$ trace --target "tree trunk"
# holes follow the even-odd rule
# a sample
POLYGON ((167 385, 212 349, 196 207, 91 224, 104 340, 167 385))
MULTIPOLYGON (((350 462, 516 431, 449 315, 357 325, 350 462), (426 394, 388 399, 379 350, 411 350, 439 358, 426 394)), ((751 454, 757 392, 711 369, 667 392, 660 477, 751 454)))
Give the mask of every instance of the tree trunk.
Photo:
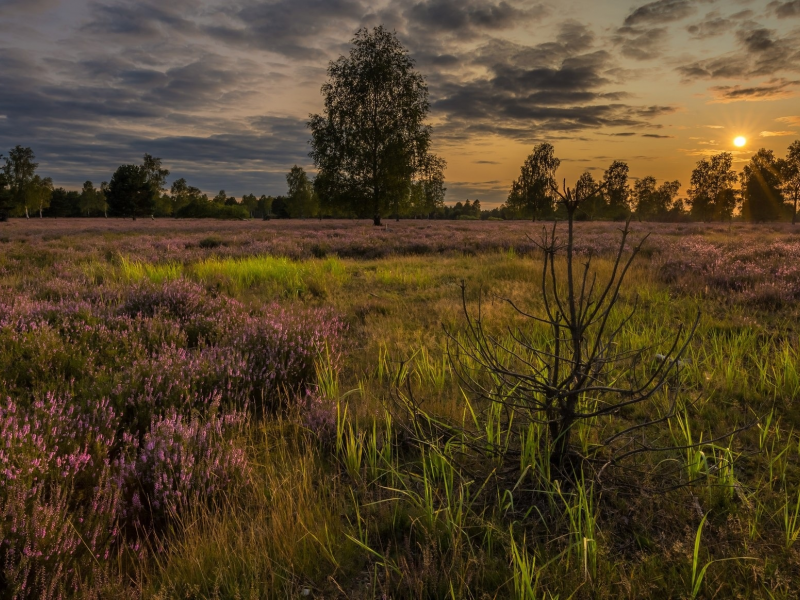
POLYGON ((28 219, 30 218, 29 215, 28 207, 26 205, 25 207, 26 219, 28 219))
POLYGON ((797 215, 797 214, 798 197, 796 193, 794 200, 794 207, 792 221, 792 225, 796 225, 797 215))
POLYGON ((381 226, 381 218, 379 214, 376 214, 373 218, 373 225, 376 226, 381 226))

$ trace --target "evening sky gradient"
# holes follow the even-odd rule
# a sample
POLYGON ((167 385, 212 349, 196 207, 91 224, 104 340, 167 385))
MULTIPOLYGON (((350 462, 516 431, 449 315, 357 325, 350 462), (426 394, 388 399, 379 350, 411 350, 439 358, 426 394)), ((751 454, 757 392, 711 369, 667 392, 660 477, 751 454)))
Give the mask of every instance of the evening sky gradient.
POLYGON ((347 52, 353 33, 360 27, 381 24, 396 31, 429 83, 435 151, 447 159, 448 202, 478 197, 486 204, 503 201, 522 161, 536 142, 551 141, 563 163, 558 175, 573 180, 587 169, 599 177, 613 159, 628 161, 632 175, 681 180, 684 194, 692 167, 704 155, 731 150, 739 165, 761 146, 781 154, 800 133, 800 0, 658 0, 650 3, 625 0, 518 1, 514 0, 266 0, 199 1, 189 0, 0 0, 0 153, 17 144, 34 148, 42 173, 66 188, 78 188, 84 180, 107 181, 118 164, 139 162, 145 152, 161 157, 172 173, 213 194, 221 188, 234 195, 285 193, 285 174, 294 163, 309 167, 307 117, 323 108, 320 93, 328 62, 347 52), (747 147, 738 151, 731 143, 737 134, 748 137, 747 147))

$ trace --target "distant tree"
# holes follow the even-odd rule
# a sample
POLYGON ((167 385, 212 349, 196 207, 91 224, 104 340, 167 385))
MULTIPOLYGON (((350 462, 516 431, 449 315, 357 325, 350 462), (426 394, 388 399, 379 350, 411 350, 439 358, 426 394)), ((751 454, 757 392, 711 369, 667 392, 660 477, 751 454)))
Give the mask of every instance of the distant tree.
POLYGON ((227 206, 237 206, 240 204, 239 203, 235 197, 231 196, 225 200, 224 205, 227 206))
MULTIPOLYGON (((0 221, 7 221, 7 212, 9 208, 9 193, 7 189, 8 185, 8 180, 4 170, 0 167, 0 221)), ((0 153, 0 161, 4 161, 4 157, 0 153)))
POLYGON ((742 215, 746 220, 759 222, 779 220, 783 216, 784 202, 781 190, 781 180, 779 170, 779 166, 772 150, 761 149, 755 154, 744 168, 740 176, 743 200, 742 207, 742 215))
POLYGON ((274 216, 281 219, 290 218, 289 206, 288 199, 282 195, 272 199, 271 206, 271 211, 274 216))
POLYGON ((314 216, 318 210, 317 198, 314 192, 313 186, 306 173, 302 167, 294 165, 286 175, 286 179, 288 188, 287 199, 288 211, 291 217, 298 217, 302 218, 314 216))
POLYGON ((62 187, 53 189, 51 197, 50 205, 45 212, 45 216, 50 217, 78 217, 82 215, 80 201, 81 203, 81 194, 76 191, 67 191, 62 187))
POLYGON ((2 169, 8 189, 8 200, 10 211, 20 214, 24 211, 26 217, 29 217, 29 199, 28 195, 29 187, 34 178, 38 165, 35 161, 35 156, 31 148, 18 145, 9 152, 2 169))
POLYGON ((177 215, 179 211, 190 204, 201 205, 208 204, 210 199, 198 188, 193 186, 189 186, 185 178, 181 178, 174 181, 170 190, 170 197, 172 205, 172 214, 177 215))
POLYGON ((560 164, 560 160, 554 156, 554 147, 548 143, 542 143, 534 147, 533 151, 526 159, 521 168, 519 177, 514 181, 506 203, 507 207, 521 216, 535 220, 550 216, 554 213, 555 199, 552 189, 556 185, 555 174, 560 164))
POLYGON ((615 160, 604 173, 604 177, 602 181, 603 189, 603 193, 606 199, 604 208, 608 216, 616 220, 625 219, 630 213, 630 189, 628 184, 629 170, 629 166, 623 161, 615 160))
POLYGON ((109 211, 114 216, 130 217, 134 219, 143 216, 152 215, 155 206, 156 196, 156 189, 150 180, 148 171, 145 167, 137 165, 122 165, 117 169, 112 178, 105 193, 109 211))
POLYGON ((227 200, 228 197, 225 191, 226 190, 220 190, 216 196, 212 199, 212 203, 220 205, 224 205, 227 200))
POLYGON ((257 215, 263 218, 268 217, 272 211, 273 197, 269 196, 263 195, 258 199, 257 211, 257 215))
POLYGON ((362 29, 355 34, 350 52, 328 66, 328 80, 322 87, 325 104, 323 113, 311 115, 308 124, 312 134, 310 155, 318 171, 314 187, 325 209, 352 213, 359 216, 372 216, 375 225, 379 225, 381 217, 393 211, 410 196, 412 182, 430 158, 431 129, 425 122, 429 109, 428 90, 423 77, 415 69, 413 60, 394 34, 381 26, 372 30, 362 29))
POLYGON ((102 191, 94 188, 92 181, 86 181, 83 186, 79 199, 78 208, 81 215, 88 216, 104 214, 106 209, 106 204, 104 195, 102 191))
POLYGON ((145 153, 143 159, 143 167, 147 174, 147 180, 153 188, 156 196, 161 196, 166 190, 166 179, 171 172, 167 169, 162 167, 162 159, 154 157, 149 154, 145 153))
POLYGON ((691 215, 694 219, 706 221, 717 219, 722 220, 731 219, 737 203, 736 195, 733 186, 737 179, 735 171, 731 168, 733 158, 731 153, 720 153, 709 158, 705 158, 699 161, 692 173, 690 183, 689 195, 691 206, 691 215))
POLYGON ((582 203, 580 209, 582 216, 579 218, 585 218, 591 221, 604 212, 607 207, 605 198, 602 191, 598 191, 598 185, 591 174, 587 170, 579 178, 576 184, 575 194, 585 199, 582 203))
POLYGON ((252 193, 243 196, 241 203, 248 211, 251 218, 254 216, 258 209, 258 200, 256 196, 252 193))
POLYGON ((51 178, 42 178, 38 175, 34 175, 30 183, 26 186, 25 195, 25 204, 26 218, 28 215, 28 209, 37 210, 42 219, 44 210, 50 206, 53 190, 53 183, 51 178))
POLYGON ((798 204, 800 197, 800 140, 796 140, 789 147, 786 158, 780 161, 780 171, 782 182, 782 188, 785 199, 792 203, 792 225, 796 224, 797 220, 798 204))
POLYGON ((636 218, 647 220, 662 220, 666 218, 681 185, 679 181, 665 182, 659 187, 655 178, 650 175, 639 180, 634 184, 633 195, 636 208, 636 218))
POLYGON ((444 186, 444 170, 447 163, 442 159, 433 155, 429 155, 412 183, 409 198, 409 213, 413 216, 425 216, 430 217, 444 206, 446 190, 444 186))

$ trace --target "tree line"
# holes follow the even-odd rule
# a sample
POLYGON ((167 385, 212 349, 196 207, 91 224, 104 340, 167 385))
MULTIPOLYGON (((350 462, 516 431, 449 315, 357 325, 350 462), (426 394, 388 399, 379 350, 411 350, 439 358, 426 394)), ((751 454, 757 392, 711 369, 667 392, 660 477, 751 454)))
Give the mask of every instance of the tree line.
MULTIPOLYGON (((51 178, 39 176, 33 150, 17 146, 8 153, 0 172, 0 216, 72 216, 264 218, 318 217, 369 218, 378 226, 382 217, 484 219, 547 219, 564 217, 555 198, 556 172, 561 164, 551 143, 538 143, 523 164, 503 206, 485 211, 477 200, 446 206, 444 180, 446 162, 431 151, 432 127, 426 123, 430 108, 428 89, 424 77, 415 70, 415 63, 394 33, 379 25, 371 30, 364 28, 356 33, 349 53, 330 63, 327 82, 320 88, 325 102, 322 113, 309 115, 311 157, 317 172, 313 180, 297 164, 286 174, 286 196, 246 195, 239 200, 221 191, 212 199, 181 177, 167 187, 169 173, 160 159, 145 153, 142 164, 123 165, 98 188, 88 180, 80 192, 54 188, 51 178)), ((800 193, 800 140, 794 142, 783 159, 766 149, 759 150, 738 174, 733 168, 733 154, 722 153, 699 160, 691 175, 687 198, 680 198, 680 181, 658 182, 653 176, 631 179, 627 163, 614 160, 598 182, 587 170, 577 182, 577 192, 600 189, 581 204, 578 220, 622 220, 632 217, 644 220, 727 220, 738 214, 750 221, 797 220, 797 206, 800 193)))
POLYGON ((169 188, 166 187, 170 171, 163 166, 162 159, 144 154, 142 164, 121 165, 107 182, 103 181, 97 188, 92 181, 86 181, 80 191, 54 187, 52 179, 37 174, 38 166, 33 149, 17 145, 5 156, 0 156, 0 220, 10 217, 114 217, 139 218, 143 217, 212 218, 244 219, 253 218, 284 218, 317 216, 318 203, 311 182, 303 169, 295 165, 287 175, 288 192, 286 196, 276 196, 247 194, 238 199, 221 190, 211 198, 196 187, 189 185, 184 177, 174 180, 169 188))
MULTIPOLYGON (((633 180, 629 175, 629 166, 623 161, 614 161, 598 182, 587 170, 579 178, 576 191, 600 189, 584 202, 576 218, 583 220, 607 219, 622 220, 632 217, 642 220, 667 221, 696 221, 729 220, 738 215, 749 221, 797 221, 797 210, 800 197, 800 139, 790 145, 784 158, 777 157, 772 150, 759 149, 738 174, 733 168, 733 154, 724 152, 701 159, 692 171, 686 199, 678 197, 682 184, 678 181, 665 181, 659 185, 655 177, 649 176, 633 180)), ((551 144, 543 143, 536 146, 522 165, 519 176, 513 183, 507 200, 501 208, 484 212, 485 217, 496 215, 506 218, 548 219, 561 217, 562 208, 557 204, 554 189, 557 185, 556 172, 560 163, 551 144)))

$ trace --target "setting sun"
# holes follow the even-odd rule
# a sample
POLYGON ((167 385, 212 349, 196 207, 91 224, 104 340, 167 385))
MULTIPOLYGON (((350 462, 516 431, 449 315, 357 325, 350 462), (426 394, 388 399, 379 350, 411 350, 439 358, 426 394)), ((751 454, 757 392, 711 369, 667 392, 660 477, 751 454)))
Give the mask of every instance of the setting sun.
POLYGON ((734 145, 738 147, 744 147, 747 142, 746 138, 742 136, 741 136, 734 138, 734 145))

